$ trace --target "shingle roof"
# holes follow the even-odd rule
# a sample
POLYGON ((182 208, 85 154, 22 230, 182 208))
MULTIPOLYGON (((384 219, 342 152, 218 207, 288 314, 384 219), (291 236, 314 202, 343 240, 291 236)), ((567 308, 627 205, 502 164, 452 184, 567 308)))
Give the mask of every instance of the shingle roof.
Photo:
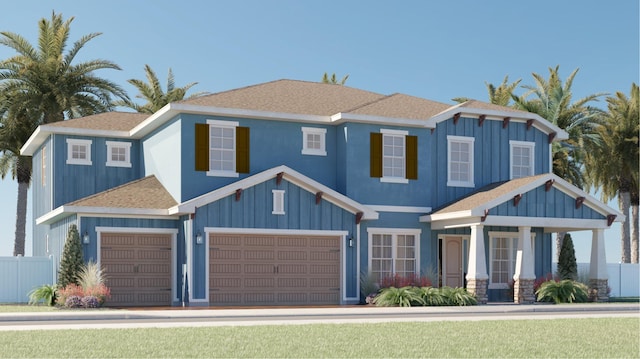
POLYGON ((384 95, 340 85, 292 80, 279 80, 269 82, 185 100, 178 102, 185 104, 273 112, 325 116, 329 116, 370 103, 385 97, 384 95))
POLYGON ((499 182, 488 185, 479 189, 475 192, 464 198, 448 205, 440 209, 436 209, 432 214, 442 214, 463 211, 468 211, 479 207, 486 203, 487 203, 496 198, 518 189, 519 188, 537 180, 542 177, 548 176, 548 173, 539 175, 515 179, 504 182, 499 182))
POLYGON ((425 120, 451 107, 450 105, 421 98, 398 93, 396 93, 377 100, 373 102, 345 112, 357 114, 395 118, 414 119, 418 120, 423 119, 425 120))
POLYGON ((154 175, 151 175, 96 194, 73 202, 67 206, 90 207, 123 208, 148 209, 167 209, 177 205, 176 201, 162 185, 154 175))
POLYGON ((459 105, 460 108, 471 108, 489 110, 499 111, 514 112, 524 113, 525 114, 529 112, 516 109, 509 107, 502 106, 476 100, 469 100, 459 105))
POLYGON ((72 119, 47 124, 47 126, 86 129, 117 131, 129 131, 149 117, 150 115, 146 114, 127 112, 106 112, 103 113, 72 119))

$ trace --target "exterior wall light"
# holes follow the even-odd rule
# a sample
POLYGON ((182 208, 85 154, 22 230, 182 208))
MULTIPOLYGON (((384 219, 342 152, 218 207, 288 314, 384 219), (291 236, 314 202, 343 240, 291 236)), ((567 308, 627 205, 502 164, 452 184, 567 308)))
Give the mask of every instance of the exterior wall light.
POLYGON ((83 236, 83 243, 85 244, 89 244, 90 242, 90 237, 88 233, 88 231, 85 231, 84 235, 83 236))
POLYGON ((349 237, 348 242, 349 247, 353 247, 353 238, 351 237, 349 237))
POLYGON ((203 236, 199 231, 196 236, 196 244, 203 244, 203 236))

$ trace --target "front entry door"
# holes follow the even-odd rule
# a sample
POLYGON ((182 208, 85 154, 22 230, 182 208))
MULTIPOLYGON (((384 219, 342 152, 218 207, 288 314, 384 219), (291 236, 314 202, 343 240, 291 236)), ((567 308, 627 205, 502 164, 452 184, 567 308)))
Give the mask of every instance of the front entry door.
POLYGON ((445 237, 445 246, 444 277, 444 285, 451 287, 463 287, 462 241, 462 237, 445 237))

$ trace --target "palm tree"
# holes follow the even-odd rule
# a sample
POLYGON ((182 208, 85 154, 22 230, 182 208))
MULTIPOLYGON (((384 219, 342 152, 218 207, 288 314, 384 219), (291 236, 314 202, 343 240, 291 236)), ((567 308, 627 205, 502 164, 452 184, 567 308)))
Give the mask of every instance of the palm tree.
POLYGON ((88 42, 101 34, 94 33, 83 36, 66 51, 72 17, 64 21, 61 15, 53 12, 50 19, 43 18, 39 22, 38 43, 37 47, 32 45, 21 35, 10 32, 0 32, 0 44, 8 47, 16 51, 16 55, 0 62, 0 119, 2 123, 0 137, 0 161, 3 171, 2 178, 10 171, 19 184, 16 222, 16 236, 14 246, 14 255, 24 255, 27 191, 31 176, 31 157, 20 156, 19 149, 38 125, 108 111, 113 108, 112 96, 123 99, 128 98, 123 89, 114 83, 96 76, 94 71, 104 69, 120 69, 115 63, 104 60, 95 60, 79 63, 74 63, 75 56, 88 42))
POLYGON ((333 84, 344 85, 349 77, 349 75, 348 74, 343 77, 340 81, 338 81, 335 73, 334 73, 329 77, 328 73, 325 72, 321 81, 321 83, 329 84, 333 84))
POLYGON ((640 99, 638 85, 633 83, 631 89, 630 98, 621 92, 607 98, 608 110, 602 122, 597 128, 597 140, 589 144, 585 163, 587 168, 587 178, 590 185, 600 188, 603 201, 607 201, 618 195, 619 204, 621 212, 627 217, 622 224, 621 243, 621 263, 638 263, 638 252, 637 223, 634 227, 634 240, 630 242, 630 222, 637 222, 638 179, 640 170, 638 133, 640 129, 640 99), (635 208, 632 221, 629 218, 629 210, 633 199, 635 208))
MULTIPOLYGON (((193 82, 181 87, 175 87, 174 76, 171 69, 169 67, 166 92, 164 92, 156 75, 149 65, 145 65, 145 69, 146 77, 148 82, 146 84, 143 80, 135 79, 129 79, 128 82, 137 88, 139 93, 136 97, 146 100, 148 102, 141 106, 129 100, 117 101, 116 105, 130 108, 140 113, 153 114, 169 103, 185 99, 186 92, 198 82, 193 82)), ((205 92, 199 92, 186 98, 192 98, 208 94, 205 92)))
MULTIPOLYGON (((492 84, 485 82, 487 89, 490 103, 502 106, 509 106, 512 99, 512 94, 515 89, 521 81, 521 78, 510 84, 508 82, 508 74, 503 80, 503 81, 497 88, 492 84)), ((458 97, 458 98, 451 99, 456 102, 462 103, 472 99, 463 97, 458 97)))
MULTIPOLYGON (((594 125, 603 114, 603 110, 587 105, 605 94, 601 93, 590 95, 573 102, 571 88, 574 79, 579 69, 574 70, 563 84, 559 74, 559 65, 554 68, 549 68, 549 77, 547 81, 540 74, 532 73, 536 86, 521 86, 529 91, 519 97, 513 95, 511 96, 515 103, 515 108, 538 114, 545 119, 568 132, 569 139, 560 143, 554 142, 552 149, 553 157, 553 173, 561 177, 579 188, 583 188, 585 183, 583 171, 584 151, 585 144, 594 140, 594 125), (533 94, 534 99, 527 99, 533 94)), ((556 241, 556 249, 559 254, 565 233, 558 233, 556 241)))

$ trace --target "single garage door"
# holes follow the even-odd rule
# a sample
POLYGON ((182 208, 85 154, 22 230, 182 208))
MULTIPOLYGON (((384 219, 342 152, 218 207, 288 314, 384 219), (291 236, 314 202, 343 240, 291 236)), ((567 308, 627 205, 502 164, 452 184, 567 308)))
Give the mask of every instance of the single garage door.
POLYGON ((210 234, 210 291, 209 296, 211 305, 316 305, 339 304, 340 300, 340 237, 302 236, 240 235, 210 234))
POLYGON ((165 306, 171 304, 171 248, 172 238, 170 234, 150 234, 102 233, 101 238, 101 263, 106 275, 106 282, 111 292, 111 298, 105 303, 109 306, 165 306))

